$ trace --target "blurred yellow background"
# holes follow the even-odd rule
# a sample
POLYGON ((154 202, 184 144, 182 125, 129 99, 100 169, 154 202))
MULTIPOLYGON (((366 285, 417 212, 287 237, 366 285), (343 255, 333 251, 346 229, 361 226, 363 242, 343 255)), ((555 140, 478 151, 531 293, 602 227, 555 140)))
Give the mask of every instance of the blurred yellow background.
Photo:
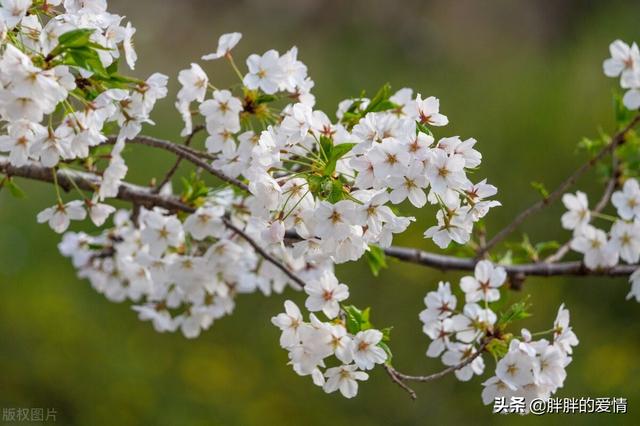
MULTIPOLYGON (((436 382, 415 385, 420 399, 413 402, 378 368, 353 401, 336 394, 326 395, 306 377, 298 377, 286 364, 287 354, 277 346, 279 332, 268 319, 282 310, 283 296, 266 298, 259 294, 239 297, 235 314, 218 321, 196 341, 155 332, 150 324, 139 321, 128 304, 111 304, 76 277, 71 264, 57 253, 58 236, 35 220, 36 213, 55 201, 51 186, 22 181, 29 198, 16 201, 5 190, 0 193, 0 407, 56 407, 58 423, 73 425, 299 425, 525 424, 640 424, 640 393, 639 334, 640 304, 624 300, 630 286, 623 279, 591 278, 529 279, 521 292, 508 296, 513 301, 531 294, 534 316, 521 324, 536 331, 550 328, 559 304, 566 301, 579 342, 565 385, 556 396, 627 396, 630 410, 625 416, 586 415, 535 417, 494 416, 480 400, 482 377, 463 384, 451 376, 436 382)), ((171 76, 171 94, 176 95, 176 73, 193 61, 200 62, 218 88, 236 82, 225 62, 203 64, 199 57, 214 50, 220 33, 239 30, 245 34, 234 56, 238 59, 273 48, 283 51, 296 44, 316 84, 317 106, 333 115, 339 100, 359 94, 363 88, 371 93, 388 80, 396 89, 407 86, 441 99, 441 110, 452 123, 435 134, 475 137, 484 158, 479 174, 498 186, 503 207, 491 211, 487 225, 491 235, 538 196, 528 183, 536 179, 551 188, 583 160, 574 147, 579 139, 613 127, 611 92, 617 83, 603 75, 600 67, 612 39, 640 40, 640 4, 636 1, 446 1, 282 0, 204 1, 110 0, 110 11, 127 16, 138 29, 136 44, 140 57, 135 75, 145 77, 156 70, 171 76)), ((390 268, 374 279, 363 262, 338 269, 339 278, 350 285, 353 304, 372 307, 374 323, 381 327, 393 324, 392 347, 398 370, 424 374, 442 369, 440 361, 424 357, 428 342, 417 317, 425 294, 444 278, 456 284, 460 275, 391 262, 390 268)), ((129 180, 145 182, 164 173, 172 158, 140 148, 128 153, 129 180)), ((569 238, 560 227, 561 206, 555 206, 525 225, 533 241, 569 238)), ((145 132, 177 141, 181 123, 170 99, 164 100, 152 116, 158 124, 145 132)), ((435 219, 428 208, 398 243, 433 250, 421 233, 435 219)), ((594 178, 582 181, 593 200, 600 186, 594 178)), ((288 290, 284 296, 303 304, 304 296, 288 290)), ((487 357, 488 374, 494 365, 487 357)))

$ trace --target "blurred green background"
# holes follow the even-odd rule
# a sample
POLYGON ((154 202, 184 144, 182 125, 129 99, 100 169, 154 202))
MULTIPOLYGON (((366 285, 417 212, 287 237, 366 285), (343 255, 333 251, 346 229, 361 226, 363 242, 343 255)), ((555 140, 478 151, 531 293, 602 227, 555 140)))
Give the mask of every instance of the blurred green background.
MULTIPOLYGON (((624 300, 630 286, 622 279, 579 278, 529 279, 521 292, 509 294, 512 301, 531 294, 534 316, 521 324, 532 329, 548 329, 563 300, 571 311, 574 329, 580 339, 565 385, 556 396, 624 396, 630 401, 626 416, 585 415, 533 417, 495 416, 480 401, 482 377, 465 384, 450 377, 431 383, 414 385, 420 397, 414 403, 378 369, 353 401, 326 394, 286 366, 287 354, 277 346, 278 332, 268 319, 282 310, 283 297, 240 296, 235 314, 219 321, 197 340, 155 332, 150 324, 139 321, 127 304, 111 304, 75 276, 73 267, 57 251, 58 236, 35 220, 36 213, 55 201, 50 186, 23 181, 29 198, 15 202, 5 191, 0 192, 0 407, 52 407, 58 410, 58 423, 73 425, 295 425, 536 424, 544 421, 548 424, 640 424, 639 304, 624 300)), ((171 91, 175 95, 177 71, 215 48, 218 35, 232 30, 245 33, 235 58, 274 47, 283 51, 296 44, 315 81, 319 107, 333 115, 339 100, 365 90, 371 93, 387 80, 396 88, 411 86, 423 95, 437 95, 452 124, 436 133, 477 138, 485 160, 478 175, 498 186, 503 207, 493 210, 487 222, 490 235, 538 196, 528 182, 537 179, 551 188, 583 160, 574 147, 581 137, 613 128, 611 93, 616 82, 601 75, 601 64, 613 39, 640 40, 638 1, 368 1, 258 0, 228 1, 110 0, 110 11, 128 16, 138 29, 136 43, 140 58, 135 74, 144 77, 157 70, 172 76, 171 91)), ((425 294, 444 278, 456 283, 460 275, 395 263, 375 279, 363 263, 339 268, 340 279, 350 284, 353 304, 372 307, 374 324, 395 326, 392 344, 397 368, 410 373, 428 373, 442 369, 440 361, 424 357, 428 341, 417 318, 425 294)), ((130 178, 142 183, 163 172, 173 160, 162 154, 151 154, 144 147, 129 152, 130 178)), ((560 205, 527 223, 524 230, 536 241, 569 238, 560 228, 560 205)), ((177 140, 180 120, 169 98, 157 106, 150 134, 177 140)), ((397 243, 431 249, 421 235, 434 216, 428 210, 397 243)), ((217 87, 236 82, 224 62, 203 64, 217 87)), ((582 182, 594 200, 599 186, 593 175, 582 182)), ((303 295, 287 290, 286 297, 303 304, 303 295)))

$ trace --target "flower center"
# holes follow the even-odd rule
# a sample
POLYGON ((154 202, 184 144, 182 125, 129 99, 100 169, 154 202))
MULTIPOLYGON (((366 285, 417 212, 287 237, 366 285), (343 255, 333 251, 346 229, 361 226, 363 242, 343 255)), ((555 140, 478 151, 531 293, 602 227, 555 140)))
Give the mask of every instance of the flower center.
POLYGON ((325 301, 329 301, 333 299, 333 291, 325 290, 324 290, 323 294, 323 298, 325 301))
POLYGON ((388 165, 393 165, 397 163, 398 161, 396 156, 397 155, 388 153, 386 159, 386 163, 390 164, 388 165))
POLYGON ((336 211, 333 211, 329 218, 332 223, 335 224, 341 222, 342 220, 340 213, 336 211))
POLYGON ((518 370, 517 366, 514 364, 509 364, 506 370, 507 374, 511 375, 509 376, 514 376, 517 374, 518 370))

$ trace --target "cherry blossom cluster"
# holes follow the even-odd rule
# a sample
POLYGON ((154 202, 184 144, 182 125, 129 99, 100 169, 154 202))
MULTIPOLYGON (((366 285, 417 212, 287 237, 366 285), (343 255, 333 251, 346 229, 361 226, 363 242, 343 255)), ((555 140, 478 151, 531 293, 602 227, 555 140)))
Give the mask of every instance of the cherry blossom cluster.
MULTIPOLYGON (((461 278, 460 287, 465 293, 465 305, 461 311, 456 311, 457 299, 452 292, 450 282, 440 282, 437 291, 428 292, 425 298, 426 309, 421 312, 419 317, 423 324, 423 331, 432 340, 426 353, 428 357, 442 357, 442 362, 446 365, 451 366, 459 364, 467 358, 472 357, 487 334, 491 334, 497 319, 496 314, 488 307, 488 303, 497 301, 500 297, 499 289, 504 283, 506 279, 506 273, 503 267, 495 267, 491 262, 484 260, 478 263, 475 269, 475 276, 468 276, 461 278)), ((455 374, 460 381, 469 381, 474 374, 481 375, 484 371, 485 365, 481 356, 477 356, 473 361, 463 368, 456 370, 455 374)))
MULTIPOLYGON (((640 185, 635 177, 627 177, 620 190, 613 192, 610 201, 617 211, 617 216, 602 214, 599 209, 590 210, 587 194, 580 191, 564 194, 562 200, 567 210, 561 218, 562 227, 573 232, 573 236, 570 242, 570 248, 583 255, 584 266, 592 270, 612 268, 622 262, 634 265, 640 260, 640 185), (593 219, 600 219, 611 222, 608 232, 593 225, 593 219)), ((603 62, 604 74, 610 77, 620 77, 621 88, 627 90, 622 99, 624 107, 631 110, 640 109, 640 52, 636 43, 629 45, 620 40, 615 40, 609 47, 611 57, 603 62)), ((626 298, 640 300, 640 268, 630 276, 631 290, 626 298)), ((619 155, 616 151, 612 155, 619 155)))
POLYGON ((309 322, 305 322, 301 312, 295 303, 289 300, 285 302, 285 311, 272 318, 272 323, 281 329, 280 345, 288 351, 290 362, 295 372, 301 376, 311 376, 314 384, 323 388, 327 394, 339 390, 344 397, 349 398, 356 396, 358 389, 358 381, 365 381, 369 377, 366 371, 373 369, 375 365, 384 363, 388 358, 384 342, 385 338, 382 331, 372 328, 361 329, 357 327, 351 331, 343 312, 339 319, 340 305, 323 299, 336 299, 335 294, 342 294, 338 299, 343 300, 349 295, 345 284, 340 284, 332 274, 324 274, 316 280, 309 283, 305 288, 309 296, 306 303, 307 308, 312 311, 322 311, 329 320, 324 322, 311 312, 309 322), (318 294, 318 288, 323 288, 322 293, 318 294), (313 289, 306 288, 314 285, 313 289))
POLYGON ((427 293, 425 299, 426 309, 421 312, 419 317, 423 324, 423 331, 431 340, 426 355, 435 358, 440 357, 446 366, 462 366, 453 372, 460 381, 468 381, 475 375, 484 374, 485 363, 479 351, 486 351, 498 358, 495 376, 484 382, 483 401, 487 404, 492 403, 497 396, 524 396, 532 398, 547 398, 562 386, 566 376, 565 368, 571 360, 572 346, 578 345, 578 341, 569 324, 569 313, 562 305, 553 329, 542 333, 553 333, 553 343, 543 339, 532 342, 532 334, 524 329, 522 333, 522 342, 505 332, 506 325, 513 319, 523 317, 521 307, 512 309, 509 315, 499 318, 490 305, 500 299, 500 290, 507 277, 504 268, 493 265, 490 261, 484 260, 477 263, 473 276, 465 276, 459 281, 465 303, 461 310, 456 308, 458 299, 453 293, 449 282, 440 282, 437 290, 427 293))
MULTIPOLYGON (((62 254, 72 258, 80 277, 87 278, 95 289, 116 303, 129 299, 137 304, 132 308, 139 313, 140 319, 151 321, 155 329, 160 332, 180 330, 187 338, 197 337, 201 331, 210 327, 214 320, 231 313, 234 308, 236 295, 260 290, 265 294, 282 291, 286 283, 282 272, 262 260, 249 244, 226 228, 223 219, 226 210, 237 200, 231 191, 223 191, 208 199, 204 205, 182 220, 160 208, 149 210, 142 208, 138 218, 132 218, 130 211, 120 210, 114 217, 114 227, 95 237, 80 233, 66 233, 59 247, 62 254)), ((302 273, 303 278, 311 277, 312 272, 302 273)))
POLYGON ((282 244, 286 230, 294 230, 301 240, 293 245, 297 252, 314 261, 329 259, 336 263, 357 260, 373 245, 389 247, 393 234, 405 231, 414 218, 398 216, 390 206, 407 200, 419 209, 429 202, 438 206, 437 224, 424 233, 440 247, 447 247, 452 240, 460 244, 468 243, 475 222, 485 216, 490 208, 500 204, 488 199, 498 191, 484 180, 474 185, 467 177, 466 171, 480 166, 481 155, 475 148, 476 140, 447 137, 436 142, 429 127, 446 125, 449 119, 439 112, 439 99, 414 95, 411 89, 404 89, 392 94, 386 85, 374 98, 347 99, 339 104, 336 123, 323 111, 314 109, 315 97, 308 92, 314 85, 307 75, 307 67, 298 60, 296 47, 282 54, 272 49, 261 55, 251 54, 246 61, 248 72, 242 75, 232 56, 232 50, 242 37, 238 32, 221 36, 216 53, 204 56, 204 60, 227 58, 243 83, 236 93, 212 85, 205 71, 197 64, 180 72, 179 79, 182 85, 176 105, 185 119, 184 135, 192 133, 194 116, 200 117, 208 134, 204 145, 214 159, 212 164, 231 178, 246 178, 251 195, 246 202, 254 225, 263 229, 263 243, 282 244), (198 103, 197 109, 192 109, 192 102, 198 103))
POLYGON ((493 404, 496 397, 525 397, 526 407, 534 399, 547 399, 563 386, 566 375, 566 368, 572 360, 573 347, 578 345, 578 340, 569 323, 570 318, 568 310, 561 305, 553 325, 552 334, 552 340, 543 339, 533 340, 533 334, 526 329, 522 329, 520 339, 512 339, 509 345, 507 354, 498 361, 494 376, 483 383, 482 399, 485 405, 493 404))
POLYGON ((611 56, 603 62, 603 69, 606 76, 611 77, 620 77, 620 86, 627 91, 623 98, 623 102, 626 107, 633 110, 640 108, 640 50, 635 42, 630 46, 626 43, 620 40, 616 40, 611 43, 609 48, 611 56))
MULTIPOLYGON (((82 1, 72 0, 42 1, 10 0, 3 1, 0 10, 0 42, 2 46, 0 61, 0 117, 8 132, 0 137, 0 152, 8 153, 9 160, 13 166, 22 166, 32 162, 48 167, 62 166, 74 160, 89 158, 91 149, 105 143, 107 139, 104 133, 105 126, 119 127, 118 143, 109 151, 101 153, 109 161, 102 171, 102 181, 91 198, 85 196, 83 210, 81 201, 62 202, 59 196, 55 206, 44 211, 37 217, 40 222, 48 221, 55 232, 63 232, 68 226, 70 220, 83 220, 88 214, 96 226, 101 226, 114 209, 99 203, 106 198, 116 196, 120 183, 128 169, 121 155, 126 140, 137 136, 143 123, 151 123, 149 115, 157 100, 166 96, 167 77, 161 74, 154 74, 145 82, 121 76, 116 72, 121 54, 130 68, 134 67, 137 57, 131 40, 135 30, 130 24, 122 25, 123 17, 109 13, 105 0, 82 1)), ((92 168, 97 171, 100 165, 93 161, 92 168)))
MULTIPOLYGON (((561 218, 563 228, 573 231, 573 237, 570 244, 571 249, 582 254, 585 266, 590 269, 604 269, 614 267, 621 261, 631 264, 637 264, 640 259, 640 186, 636 178, 628 178, 621 189, 614 192, 611 197, 611 202, 617 210, 617 218, 590 211, 587 195, 580 191, 573 194, 565 194, 562 199, 567 210, 561 218), (591 223, 594 218, 609 220, 612 224, 608 232, 596 227, 591 223)), ((632 285, 631 291, 627 298, 635 298, 640 302, 640 274, 637 270, 630 278, 632 285)))

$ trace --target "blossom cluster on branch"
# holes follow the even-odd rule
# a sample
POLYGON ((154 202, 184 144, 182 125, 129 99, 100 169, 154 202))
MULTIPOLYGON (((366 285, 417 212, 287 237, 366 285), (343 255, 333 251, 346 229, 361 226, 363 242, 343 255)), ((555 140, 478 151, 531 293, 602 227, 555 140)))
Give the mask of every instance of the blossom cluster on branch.
MULTIPOLYGON (((573 232, 569 247, 584 256, 583 261, 586 267, 593 270, 612 268, 622 261, 635 266, 640 259, 640 188, 637 173, 629 164, 632 160, 629 156, 629 151, 635 151, 638 145, 635 139, 631 141, 625 141, 630 148, 621 147, 613 152, 614 162, 613 178, 614 189, 619 186, 619 190, 612 192, 608 201, 615 207, 617 216, 602 214, 603 205, 590 210, 587 194, 578 190, 575 194, 565 194, 562 199, 567 211, 561 218, 562 227, 573 232), (596 219, 611 223, 610 230, 606 232, 591 223, 596 219), (623 184, 617 181, 623 178, 623 184)), ((616 40, 610 46, 611 57, 603 62, 604 73, 610 77, 620 77, 620 84, 623 89, 628 89, 622 99, 623 105, 629 109, 640 109, 640 52, 636 43, 629 45, 620 40, 616 40)), ((632 286, 628 297, 640 301, 640 267, 629 277, 632 286)))
POLYGON ((432 341, 427 350, 428 357, 442 357, 442 362, 448 366, 456 366, 468 361, 464 366, 455 370, 454 374, 460 381, 468 381, 475 375, 483 375, 485 368, 485 362, 480 351, 484 349, 498 358, 493 376, 483 383, 484 388, 482 397, 485 404, 492 404, 496 397, 520 396, 529 401, 538 398, 548 398, 562 386, 566 377, 565 367, 571 362, 572 347, 577 345, 578 341, 569 324, 569 312, 561 305, 553 328, 535 334, 523 328, 520 336, 504 339, 509 323, 527 316, 526 304, 517 304, 499 318, 493 306, 500 298, 500 289, 507 279, 505 270, 501 267, 492 265, 490 261, 482 260, 476 266, 474 276, 464 276, 460 282, 460 288, 463 292, 465 304, 461 310, 457 309, 457 298, 452 292, 450 284, 441 282, 437 291, 429 292, 425 298, 426 309, 419 314, 424 325, 423 330, 432 341), (551 335, 552 341, 545 339, 534 340, 532 336, 551 335))
MULTIPOLYGON (((493 305, 509 287, 517 287, 527 274, 506 271, 525 255, 531 269, 547 267, 539 255, 554 244, 523 241, 515 252, 491 253, 493 248, 531 214, 560 196, 589 166, 582 167, 558 189, 533 206, 487 243, 483 218, 501 203, 493 199, 498 189, 485 180, 470 181, 483 160, 475 139, 433 134, 449 123, 436 97, 384 85, 370 97, 364 93, 339 102, 334 115, 317 109, 313 81, 295 46, 283 53, 273 50, 247 56, 244 68, 236 63, 234 49, 242 39, 240 32, 221 35, 215 51, 201 57, 206 63, 228 65, 239 81, 225 88, 210 79, 203 66, 194 62, 176 76, 180 86, 175 104, 183 122, 182 145, 142 136, 157 101, 167 96, 168 77, 156 72, 143 81, 120 73, 122 63, 133 69, 137 59, 132 40, 136 28, 108 10, 106 0, 0 0, 0 117, 4 128, 0 140, 2 186, 19 195, 14 175, 53 183, 55 204, 38 213, 36 220, 63 234, 74 221, 91 220, 100 233, 65 232, 59 247, 84 279, 113 302, 131 301, 141 320, 150 321, 158 332, 179 332, 194 339, 218 319, 233 312, 238 294, 258 292, 269 295, 290 289, 304 292, 309 321, 294 301, 285 301, 285 312, 272 317, 294 371, 326 390, 351 398, 376 365, 385 368, 391 379, 414 396, 406 381, 429 381, 451 372, 464 381, 485 371, 484 353, 496 360, 495 376, 484 383, 483 400, 502 395, 549 396, 562 386, 577 338, 569 325, 568 312, 562 305, 548 341, 524 330, 517 337, 506 331, 511 324, 528 316, 529 303, 516 302, 499 315, 493 305), (404 260, 423 264, 421 252, 392 247, 394 236, 407 231, 416 218, 401 213, 405 204, 431 212, 433 222, 421 232, 437 246, 457 254, 473 252, 474 258, 435 256, 430 264, 447 269, 476 269, 459 283, 466 305, 456 311, 456 298, 447 282, 427 294, 420 318, 431 341, 427 355, 441 358, 448 369, 430 376, 409 376, 392 367, 391 328, 374 328, 370 309, 347 305, 350 288, 336 277, 335 265, 366 259, 375 275, 386 265, 385 252, 404 260), (166 150, 178 158, 162 179, 146 188, 123 182, 128 170, 123 149, 134 142, 166 150), (197 167, 177 184, 175 174, 183 160, 197 167), (116 210, 110 199, 131 201, 130 209, 116 210), (65 202, 62 188, 75 198, 65 202), (195 138, 205 132, 201 148, 195 138)), ((628 90, 618 103, 619 134, 584 144, 594 154, 591 165, 610 153, 614 160, 603 202, 591 211, 584 193, 564 195, 563 227, 574 231, 572 240, 550 257, 550 263, 563 257, 569 247, 584 254, 584 268, 610 269, 621 259, 633 265, 640 259, 640 190, 627 151, 640 143, 631 131, 640 119, 629 114, 640 105, 640 67, 637 46, 615 41, 604 67, 606 75, 621 76, 621 87, 628 90), (610 197, 619 214, 608 236, 590 224, 592 217, 608 219, 601 211, 610 197)), ((640 301, 640 271, 632 274, 632 294, 640 301)))

